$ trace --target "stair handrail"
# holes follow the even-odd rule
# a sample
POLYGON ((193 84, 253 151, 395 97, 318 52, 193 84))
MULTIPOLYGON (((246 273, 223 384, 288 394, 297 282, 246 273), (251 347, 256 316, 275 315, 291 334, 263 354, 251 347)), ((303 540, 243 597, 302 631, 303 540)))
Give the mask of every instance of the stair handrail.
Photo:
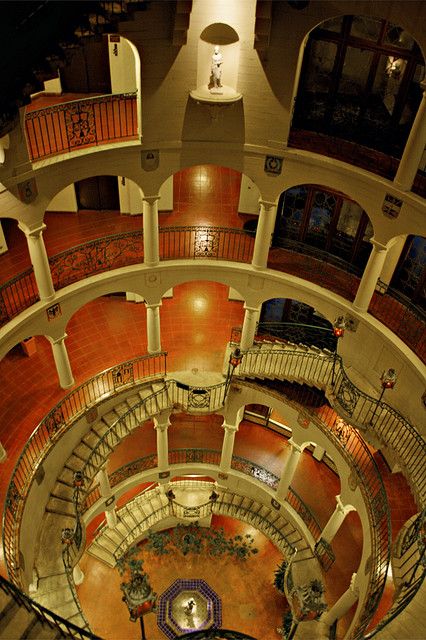
POLYGON ((82 415, 100 402, 103 402, 140 382, 163 378, 166 374, 166 362, 167 352, 140 356, 108 368, 97 374, 75 388, 57 403, 36 427, 27 441, 13 469, 6 494, 2 520, 2 538, 5 562, 11 581, 19 587, 23 587, 20 574, 19 547, 20 524, 25 501, 38 469, 52 448, 82 415), (120 371, 127 371, 130 379, 117 384, 117 376, 120 371))
MULTIPOLYGON (((219 465, 221 451, 213 449, 193 448, 178 448, 169 450, 169 465, 180 464, 181 455, 185 460, 185 464, 197 463, 219 465), (179 461, 176 462, 176 455, 179 461)), ((261 465, 244 457, 233 455, 231 461, 231 468, 253 478, 275 490, 276 490, 280 478, 261 465)), ((307 505, 296 491, 290 486, 286 497, 286 501, 302 519, 305 525, 312 535, 314 540, 318 539, 322 530, 318 521, 311 508, 307 505)), ((132 461, 122 466, 110 475, 110 486, 118 484, 111 482, 111 476, 117 474, 121 482, 126 479, 135 475, 135 467, 145 470, 154 469, 156 465, 156 455, 151 454, 132 461)), ((85 504, 90 493, 97 490, 93 488, 82 501, 81 516, 87 511, 85 504)), ((99 531, 103 530, 102 526, 99 531)))
POLYGON ((407 580, 403 580, 396 590, 393 603, 390 609, 375 627, 364 636, 364 640, 368 640, 372 638, 400 614, 413 599, 422 585, 426 575, 426 561, 425 557, 426 549, 426 509, 424 509, 410 525, 403 534, 402 539, 398 539, 395 545, 396 557, 401 557, 412 548, 416 547, 415 551, 418 551, 418 557, 414 565, 410 569, 411 577, 407 580), (420 567, 423 572, 416 579, 415 575, 420 567))
MULTIPOLYGON (((262 344, 265 338, 270 338, 278 342, 295 341, 290 337, 284 337, 287 330, 287 336, 291 335, 292 330, 301 330, 303 333, 303 343, 312 346, 317 346, 323 350, 324 346, 318 345, 314 334, 323 334, 324 338, 321 342, 326 342, 326 347, 334 352, 336 349, 336 344, 337 340, 333 333, 332 328, 313 324, 296 322, 272 321, 259 321, 256 325, 254 340, 255 344, 262 344), (273 331, 281 331, 283 336, 278 335, 273 331)), ((242 325, 231 327, 230 344, 239 344, 242 332, 242 325)))
MULTIPOLYGON (((422 509, 426 503, 426 443, 420 434, 402 414, 385 402, 372 397, 351 381, 345 370, 342 357, 336 353, 332 354, 305 352, 295 349, 259 349, 255 347, 246 351, 241 363, 234 371, 235 378, 251 373, 256 373, 255 361, 262 363, 262 359, 269 358, 269 363, 275 361, 285 366, 287 360, 292 359, 292 367, 297 363, 301 373, 301 377, 306 382, 306 362, 310 360, 319 363, 328 361, 329 365, 322 380, 318 375, 308 382, 324 391, 331 405, 344 417, 358 426, 366 435, 370 432, 377 436, 385 446, 391 446, 401 465, 408 475, 408 479, 422 509), (411 469, 410 462, 412 452, 415 452, 415 459, 411 469), (395 449, 395 443, 402 443, 402 450, 395 449), (304 363, 303 367, 298 363, 304 363), (252 369, 247 368, 251 365, 252 369)), ((283 366, 280 370, 274 371, 274 375, 287 379, 283 366)), ((293 368, 292 374, 297 373, 293 368)), ((260 367, 258 373, 262 372, 260 367)), ((274 367, 270 366, 269 371, 274 367)))
MULTIPOLYGON (((266 517, 248 508, 241 505, 234 505, 222 500, 223 496, 229 494, 236 496, 240 495, 229 490, 215 486, 215 492, 218 497, 200 506, 210 506, 212 513, 221 513, 220 506, 223 505, 227 507, 232 506, 237 510, 250 515, 267 524, 267 528, 273 529, 280 538, 283 545, 290 553, 296 552, 296 547, 286 539, 285 535, 266 517)), ((145 524, 151 520, 153 516, 163 510, 167 510, 167 515, 173 515, 172 501, 169 499, 168 504, 159 507, 136 524, 131 530, 127 532, 126 537, 120 542, 112 553, 113 557, 117 561, 125 554, 129 545, 128 539, 130 538, 132 542, 144 531, 150 528, 145 524)), ((272 508, 269 513, 275 513, 272 508)), ((122 510, 127 506, 126 505, 120 509, 122 510)), ((117 516, 120 517, 120 511, 117 516)), ((253 503, 256 500, 252 499, 253 503)))
POLYGON ((40 604, 36 602, 22 592, 14 585, 0 575, 0 589, 14 600, 19 606, 23 606, 26 610, 33 613, 37 618, 41 624, 46 624, 50 627, 56 628, 63 635, 65 631, 71 638, 75 638, 83 640, 100 640, 99 636, 96 635, 91 632, 81 628, 40 604))

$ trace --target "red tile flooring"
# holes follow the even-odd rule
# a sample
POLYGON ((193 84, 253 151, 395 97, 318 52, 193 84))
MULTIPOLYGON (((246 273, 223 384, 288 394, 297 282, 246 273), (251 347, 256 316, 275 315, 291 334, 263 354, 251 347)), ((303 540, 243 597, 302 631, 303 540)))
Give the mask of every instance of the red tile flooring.
MULTIPOLYGON (((228 301, 228 289, 220 284, 195 281, 175 288, 173 298, 164 300, 161 310, 162 347, 169 351, 169 371, 195 368, 220 371, 225 346, 232 326, 241 324, 243 317, 242 303, 228 301)), ((15 461, 32 431, 50 408, 67 393, 58 388, 50 345, 43 337, 37 337, 37 353, 30 357, 24 356, 18 344, 0 363, 0 440, 6 447, 9 459, 1 467, 0 490, 0 505, 4 504, 5 493, 15 461)), ((103 297, 85 305, 71 319, 67 328, 67 346, 76 384, 114 364, 146 352, 146 326, 144 305, 129 303, 118 297, 103 297)), ((227 226, 241 226, 245 217, 237 215, 238 189, 238 174, 232 170, 197 167, 175 177, 176 210, 170 214, 160 214, 160 225, 209 223, 227 226)), ((141 217, 121 216, 115 212, 85 212, 77 214, 47 214, 46 244, 49 255, 99 235, 123 230, 139 228, 141 217)), ((338 480, 325 466, 317 463, 306 453, 294 481, 294 487, 314 510, 321 524, 325 523, 334 508, 336 495, 339 491, 338 480)), ((345 590, 359 559, 360 531, 357 514, 349 514, 334 542, 339 557, 344 558, 346 565, 336 564, 326 578, 329 592, 334 598, 345 590)), ((274 433, 261 431, 253 425, 244 424, 237 435, 235 453, 256 460, 278 474, 286 453, 286 445, 274 433)), ((217 416, 209 418, 207 430, 202 428, 203 419, 174 416, 170 436, 170 447, 198 446, 219 448, 222 434, 217 416)), ((416 509, 402 474, 391 474, 378 456, 390 503, 394 534, 416 509)), ((5 228, 10 251, 0 258, 0 272, 3 280, 29 265, 25 239, 13 221, 7 221, 5 228)), ((123 445, 114 455, 111 463, 120 466, 130 451, 123 445)), ((147 442, 153 448, 153 431, 145 429, 150 435, 147 442)), ((383 608, 389 605, 389 596, 384 602, 383 608)))

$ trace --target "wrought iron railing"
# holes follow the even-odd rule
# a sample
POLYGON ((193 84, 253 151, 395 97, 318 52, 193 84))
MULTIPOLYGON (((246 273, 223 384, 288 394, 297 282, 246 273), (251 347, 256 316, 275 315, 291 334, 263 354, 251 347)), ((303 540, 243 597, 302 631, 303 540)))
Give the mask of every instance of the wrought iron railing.
MULTIPOLYGON (((320 349, 327 349, 334 352, 336 348, 337 340, 333 333, 332 328, 314 325, 290 322, 259 322, 257 324, 254 342, 261 342, 270 339, 317 347, 320 349)), ((232 327, 230 342, 239 344, 241 340, 242 326, 237 327, 232 327)))
MULTIPOLYGON (((335 442, 352 471, 350 481, 354 487, 359 486, 364 498, 370 525, 371 555, 373 559, 361 614, 351 634, 352 640, 360 640, 380 600, 386 580, 390 554, 390 542, 391 538, 389 512, 386 493, 383 484, 380 473, 367 445, 354 427, 343 422, 331 407, 324 406, 317 410, 309 410, 303 407, 303 396, 297 401, 286 399, 287 404, 294 405, 306 418, 308 422, 312 421, 328 438, 335 442)), ((281 399, 281 393, 276 390, 268 390, 264 388, 264 391, 281 399)), ((252 387, 253 383, 244 382, 245 386, 252 387)))
POLYGON ((401 613, 417 594, 424 580, 426 573, 426 510, 423 510, 405 531, 401 539, 396 542, 393 563, 397 560, 402 560, 406 563, 405 557, 408 556, 409 561, 408 566, 398 577, 398 585, 392 606, 376 627, 366 634, 364 638, 369 639, 373 637, 393 620, 401 613))
MULTIPOLYGON (((421 508, 426 504, 426 444, 415 428, 398 412, 386 403, 370 396, 361 390, 350 380, 344 368, 342 358, 335 353, 330 355, 324 353, 316 354, 299 350, 289 349, 260 350, 255 348, 246 352, 241 364, 235 369, 235 376, 260 375, 276 379, 298 381, 328 391, 329 400, 340 414, 352 424, 365 431, 372 431, 385 446, 390 448, 397 456, 399 463, 409 482, 421 508)), ((308 398, 309 390, 300 390, 298 394, 301 404, 308 398)), ((339 423, 343 435, 347 426, 341 419, 339 423)))
POLYGON ((143 231, 132 231, 124 233, 115 234, 99 238, 73 247, 49 258, 50 269, 55 290, 59 290, 73 283, 93 275, 125 266, 141 263, 144 257, 143 246, 143 231))
POLYGON ((163 227, 159 229, 160 256, 162 260, 185 258, 204 258, 226 260, 247 263, 251 261, 254 247, 254 238, 241 229, 204 226, 190 226, 186 227, 163 227))
MULTIPOLYGON (((386 178, 392 181, 396 174, 400 160, 390 155, 341 138, 316 132, 299 129, 294 129, 289 133, 288 146, 294 148, 302 149, 334 158, 366 170, 386 178)), ((411 191, 426 198, 426 177, 423 171, 418 171, 411 191)))
MULTIPOLYGON (((49 260, 54 288, 57 290, 91 276, 125 266, 141 263, 144 257, 142 232, 132 231, 99 238, 77 246, 53 256, 49 260)), ((165 227, 159 230, 160 260, 183 259, 200 259, 205 258, 247 263, 252 259, 254 239, 243 230, 218 227, 165 227)), ((342 262, 339 268, 316 256, 316 250, 312 249, 312 260, 306 260, 303 255, 307 246, 300 244, 292 250, 275 248, 270 251, 268 267, 306 279, 341 295, 350 301, 354 300, 359 284, 359 277, 348 273, 349 264, 342 262)), ((408 345, 426 363, 426 319, 424 311, 390 288, 383 296, 375 293, 369 311, 408 345)), ((16 276, 0 287, 0 327, 39 300, 32 268, 16 276)))
POLYGON ((31 160, 36 161, 46 157, 112 142, 119 142, 137 138, 138 134, 137 101, 137 92, 131 93, 105 95, 81 99, 50 106, 37 110, 27 111, 25 115, 25 127, 28 151, 31 160))
POLYGON ((3 593, 14 601, 19 607, 23 607, 30 613, 34 615, 38 622, 47 627, 57 630, 58 637, 72 638, 84 640, 99 640, 97 636, 86 630, 79 627, 39 604, 24 594, 15 586, 0 575, 0 588, 3 593))
POLYGON ((31 268, 17 275, 0 286, 0 327, 6 324, 20 313, 40 300, 39 294, 34 275, 33 269, 31 268))
POLYGON ((97 412, 94 406, 97 402, 104 400, 134 385, 147 380, 164 377, 166 373, 166 353, 161 353, 150 356, 142 356, 108 369, 95 376, 73 390, 52 409, 36 428, 26 444, 13 470, 5 501, 2 530, 5 559, 10 578, 14 584, 22 587, 19 556, 19 529, 25 501, 34 478, 35 471, 63 434, 71 428, 75 421, 85 413, 91 418, 96 419, 97 412), (87 412, 93 407, 93 417, 87 412))

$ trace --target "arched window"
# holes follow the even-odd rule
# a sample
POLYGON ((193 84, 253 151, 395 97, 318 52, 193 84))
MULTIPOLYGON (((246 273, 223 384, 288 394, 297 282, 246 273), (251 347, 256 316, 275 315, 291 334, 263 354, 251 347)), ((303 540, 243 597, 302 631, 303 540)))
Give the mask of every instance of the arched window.
POLYGON ((414 303, 426 310, 426 239, 420 236, 409 236, 400 260, 391 283, 392 287, 397 289, 414 303))
POLYGON ((368 217, 359 204, 347 198, 338 192, 324 189, 316 185, 302 185, 289 189, 280 195, 277 218, 273 240, 273 245, 308 253, 317 252, 326 252, 329 256, 328 260, 341 266, 345 263, 344 269, 357 272, 363 269, 367 262, 371 249, 369 241, 373 234, 372 226, 368 217))
POLYGON ((342 16, 324 22, 312 31, 307 42, 293 122, 293 128, 314 131, 356 142, 400 158, 423 92, 419 85, 425 74, 424 60, 418 45, 409 34, 400 27, 384 20, 361 16, 342 16))

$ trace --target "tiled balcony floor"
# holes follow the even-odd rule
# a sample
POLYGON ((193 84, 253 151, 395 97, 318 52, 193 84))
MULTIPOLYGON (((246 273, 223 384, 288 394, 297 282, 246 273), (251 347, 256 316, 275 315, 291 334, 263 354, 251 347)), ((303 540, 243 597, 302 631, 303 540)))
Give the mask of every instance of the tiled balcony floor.
MULTIPOLYGON (((195 281, 175 288, 171 299, 165 299, 161 308, 162 347, 169 352, 168 370, 221 370, 224 351, 232 326, 241 324, 243 319, 243 303, 228 301, 228 289, 220 284, 195 281)), ((37 353, 26 358, 18 344, 0 363, 0 439, 8 453, 8 459, 1 467, 0 490, 0 504, 4 505, 4 499, 12 469, 25 443, 37 424, 54 404, 67 394, 58 387, 50 345, 45 338, 37 337, 37 353)), ((71 319, 67 328, 67 346, 76 384, 118 362, 146 353, 146 322, 144 305, 127 302, 121 297, 101 297, 81 308, 71 319)), ((225 169, 207 173, 208 197, 201 187, 206 183, 202 168, 195 168, 175 180, 175 212, 160 214, 160 225, 203 224, 241 226, 244 219, 236 213, 239 185, 233 172, 225 169)), ((139 228, 142 222, 140 217, 121 216, 115 212, 86 212, 76 214, 46 214, 47 229, 44 235, 49 255, 102 234, 139 228)), ((335 495, 339 493, 338 479, 323 465, 318 464, 306 452, 294 480, 294 487, 312 508, 323 526, 335 507, 335 495)), ((236 437, 235 454, 253 459, 278 474, 285 459, 286 444, 273 433, 247 423, 242 426, 236 437)), ((357 514, 350 514, 335 539, 336 551, 345 561, 343 566, 332 568, 326 584, 335 598, 347 588, 352 571, 357 567, 361 535, 357 514)), ((170 436, 170 448, 193 446, 220 448, 222 433, 218 417, 203 419, 174 416, 170 436)), ((378 456, 391 507, 391 516, 396 530, 417 510, 401 473, 391 475, 378 456)), ((0 258, 0 272, 2 281, 30 265, 25 239, 12 220, 6 223, 6 237, 11 250, 0 258)), ((114 455, 111 464, 117 467, 131 455, 136 455, 130 438, 114 455)), ((154 436, 152 429, 146 442, 138 441, 140 451, 146 446, 153 450, 154 436)), ((98 574, 100 586, 103 579, 101 570, 98 574)))

